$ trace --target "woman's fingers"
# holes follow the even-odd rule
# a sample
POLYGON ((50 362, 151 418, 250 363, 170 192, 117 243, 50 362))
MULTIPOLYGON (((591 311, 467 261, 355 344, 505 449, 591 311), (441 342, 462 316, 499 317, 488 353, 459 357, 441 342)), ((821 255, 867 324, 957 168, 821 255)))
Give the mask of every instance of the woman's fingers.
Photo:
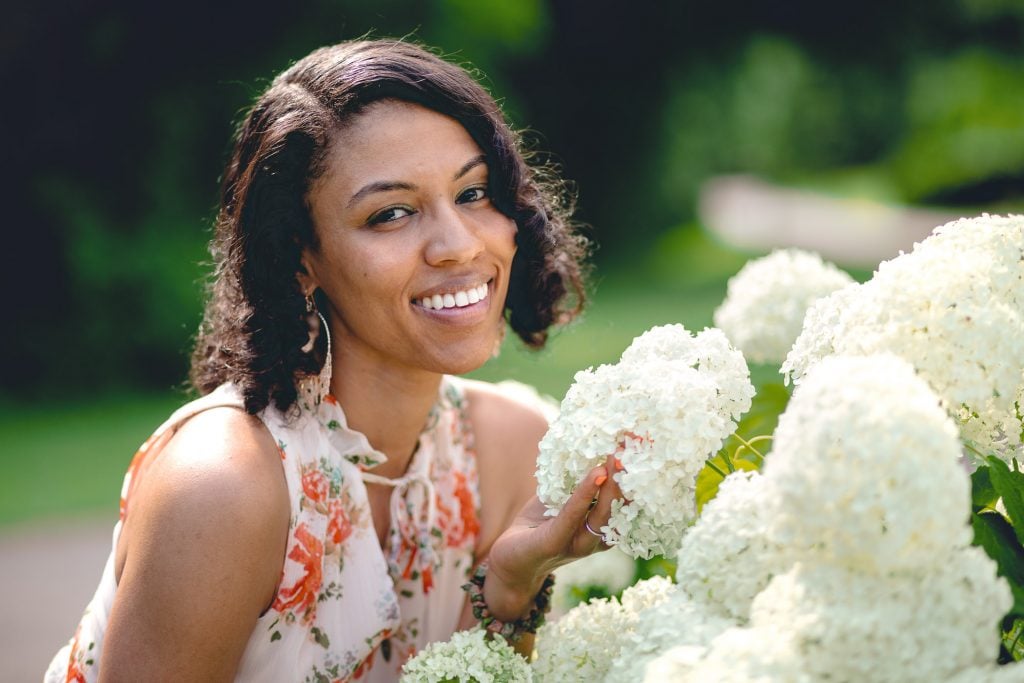
POLYGON ((592 502, 602 488, 610 479, 608 469, 604 466, 599 466, 591 471, 579 484, 566 502, 557 516, 551 520, 551 530, 553 535, 559 538, 572 539, 583 526, 592 502))
POLYGON ((621 491, 613 476, 620 468, 617 464, 617 459, 612 455, 607 458, 605 466, 606 471, 610 473, 606 480, 602 482, 595 502, 588 512, 584 522, 594 531, 600 533, 601 528, 605 526, 610 518, 612 502, 617 498, 621 498, 621 491))

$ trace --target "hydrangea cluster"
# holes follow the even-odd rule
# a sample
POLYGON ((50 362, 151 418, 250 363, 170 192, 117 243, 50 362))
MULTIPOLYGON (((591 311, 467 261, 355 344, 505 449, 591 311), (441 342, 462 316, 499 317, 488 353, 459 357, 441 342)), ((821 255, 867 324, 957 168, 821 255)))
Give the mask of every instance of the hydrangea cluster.
POLYGON ((457 631, 449 641, 429 644, 404 665, 400 679, 402 683, 439 683, 444 682, 473 683, 530 683, 533 679, 532 671, 526 660, 520 656, 501 638, 490 638, 480 627, 467 631, 457 631))
POLYGON ((797 389, 774 434, 773 451, 765 467, 765 480, 775 491, 765 500, 763 514, 771 520, 766 536, 776 545, 800 549, 804 556, 874 571, 917 567, 970 542, 970 482, 959 461, 960 451, 955 424, 940 406, 936 396, 908 362, 889 354, 859 357, 831 356, 820 362, 797 389))
POLYGON ((1024 454, 1021 442, 1024 383, 1024 216, 984 216, 955 221, 939 227, 911 251, 881 264, 870 282, 849 286, 815 303, 808 312, 801 332, 781 369, 798 383, 811 366, 830 354, 852 355, 891 352, 910 361, 942 399, 945 407, 962 424, 962 435, 980 451, 1008 458, 1024 454))
POLYGON ((968 477, 960 463, 956 429, 935 394, 905 360, 887 355, 827 358, 814 366, 797 389, 780 421, 763 474, 737 472, 726 478, 684 540, 679 554, 678 589, 670 599, 640 613, 632 629, 624 632, 607 680, 700 681, 946 681, 967 671, 984 671, 996 658, 1000 638, 998 624, 1013 600, 1008 588, 983 550, 970 545, 968 477))
POLYGON ((533 666, 535 679, 540 683, 590 683, 603 680, 619 651, 622 635, 634 630, 642 613, 669 600, 675 591, 671 581, 663 577, 656 577, 638 583, 624 592, 621 600, 597 598, 574 608, 556 621, 545 624, 537 633, 536 656, 533 666))
POLYGON ((999 651, 998 621, 1014 602, 1007 584, 996 577, 995 565, 979 547, 965 547, 913 570, 873 573, 827 564, 797 564, 787 573, 777 577, 755 600, 751 610, 751 627, 772 632, 773 649, 793 658, 793 666, 815 680, 898 682, 913 680, 942 681, 967 668, 993 663, 999 651))
POLYGON ((632 584, 636 571, 635 561, 614 547, 607 551, 596 553, 558 568, 555 572, 556 580, 552 597, 552 610, 554 614, 563 614, 580 601, 575 596, 581 594, 585 597, 587 590, 593 588, 599 588, 609 595, 617 594, 632 584))
POLYGON ((750 606, 755 596, 766 587, 773 576, 787 570, 791 560, 785 546, 769 540, 769 528, 772 522, 767 502, 771 497, 765 477, 757 472, 736 471, 721 482, 717 495, 704 508, 698 521, 686 534, 678 554, 676 580, 682 590, 712 613, 744 622, 749 615, 750 606))
POLYGON ((629 504, 613 503, 611 520, 602 530, 610 544, 616 544, 631 557, 647 557, 677 550, 682 534, 696 516, 695 479, 707 459, 720 449, 724 440, 734 431, 739 416, 749 408, 754 391, 743 355, 731 346, 721 330, 707 329, 693 337, 681 324, 653 328, 633 341, 616 365, 605 365, 579 372, 561 404, 561 412, 541 442, 537 470, 538 496, 552 515, 558 512, 582 478, 611 454, 617 454, 626 469, 613 475, 629 504))
POLYGON ((628 620, 616 598, 596 598, 574 608, 556 621, 550 621, 538 630, 533 668, 536 681, 556 683, 578 681, 598 681, 602 679, 617 651, 609 652, 617 642, 620 633, 627 628, 628 620))
MULTIPOLYGON (((640 612, 633 629, 620 634, 618 638, 619 652, 612 662, 604 683, 635 683, 649 664, 673 647, 702 647, 720 633, 734 624, 732 620, 711 613, 706 606, 693 600, 682 590, 677 587, 670 594, 667 599, 640 612)), ((669 677, 657 680, 671 680, 669 677)))
MULTIPOLYGON (((801 671, 798 664, 784 648, 778 647, 772 629, 732 627, 715 636, 707 646, 684 645, 673 647, 647 665, 644 678, 636 678, 644 683, 706 683, 712 681, 716 683, 818 683, 816 679, 801 671)), ((825 680, 847 683, 856 682, 830 678, 825 680)))
POLYGON ((728 283, 726 298, 714 313, 714 322, 743 353, 749 362, 781 364, 800 333, 806 311, 813 302, 854 282, 849 275, 832 264, 822 260, 818 254, 797 249, 779 249, 762 258, 749 261, 728 283))

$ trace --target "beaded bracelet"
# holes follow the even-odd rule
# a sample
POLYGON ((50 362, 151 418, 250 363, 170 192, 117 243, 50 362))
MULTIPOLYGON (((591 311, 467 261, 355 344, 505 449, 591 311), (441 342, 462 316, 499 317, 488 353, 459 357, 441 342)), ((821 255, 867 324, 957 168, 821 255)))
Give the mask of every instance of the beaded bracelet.
POLYGON ((534 633, 545 623, 545 614, 551 609, 551 597, 555 580, 554 574, 550 574, 545 578, 530 610, 526 616, 511 622, 502 622, 491 614, 484 599, 483 590, 487 568, 486 560, 478 566, 467 584, 462 585, 462 589, 468 593, 474 617, 479 620, 485 630, 502 636, 512 642, 518 642, 525 633, 534 633))

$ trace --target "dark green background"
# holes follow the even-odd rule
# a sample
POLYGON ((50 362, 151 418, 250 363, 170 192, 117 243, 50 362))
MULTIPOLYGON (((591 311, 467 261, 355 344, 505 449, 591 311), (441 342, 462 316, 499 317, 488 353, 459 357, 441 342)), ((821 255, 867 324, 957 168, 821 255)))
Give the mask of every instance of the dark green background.
POLYGON ((501 358, 477 373, 486 378, 514 377, 560 396, 577 369, 616 358, 631 338, 650 325, 675 321, 700 329, 724 295, 726 279, 750 256, 725 249, 701 230, 695 208, 700 183, 719 173, 753 173, 777 183, 901 204, 942 206, 964 214, 1024 207, 1024 0, 965 0, 826 2, 515 0, 401 0, 278 3, 57 1, 5 8, 0 28, 0 71, 3 81, 2 281, 5 321, 0 341, 0 523, 42 513, 86 509, 116 501, 116 481, 135 447, 181 398, 190 342, 200 316, 208 234, 234 124, 273 75, 317 46, 364 35, 410 37, 436 47, 452 60, 475 65, 533 147, 548 151, 578 188, 580 218, 597 244, 593 307, 582 322, 555 337, 550 349, 538 355, 507 345, 501 358))

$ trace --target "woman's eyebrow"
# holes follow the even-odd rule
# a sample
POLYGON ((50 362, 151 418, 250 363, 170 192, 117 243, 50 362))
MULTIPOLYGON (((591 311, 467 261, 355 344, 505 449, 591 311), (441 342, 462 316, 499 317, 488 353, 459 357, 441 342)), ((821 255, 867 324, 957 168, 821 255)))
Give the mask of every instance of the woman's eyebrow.
POLYGON ((378 192, 382 192, 396 190, 415 190, 416 186, 410 183, 395 181, 375 181, 364 186, 360 189, 352 196, 347 204, 347 208, 351 208, 360 200, 366 196, 378 192))
POLYGON ((453 179, 458 180, 467 174, 472 169, 481 164, 486 164, 486 156, 482 154, 473 158, 463 165, 458 172, 454 175, 453 179))
MULTIPOLYGON (((395 190, 416 190, 417 186, 410 183, 398 181, 374 181, 362 187, 352 196, 347 204, 347 208, 350 208, 366 196, 378 192, 383 192, 395 190)), ((474 168, 482 164, 486 164, 486 156, 482 154, 473 158, 463 165, 453 177, 454 180, 458 180, 467 174, 474 168)))

